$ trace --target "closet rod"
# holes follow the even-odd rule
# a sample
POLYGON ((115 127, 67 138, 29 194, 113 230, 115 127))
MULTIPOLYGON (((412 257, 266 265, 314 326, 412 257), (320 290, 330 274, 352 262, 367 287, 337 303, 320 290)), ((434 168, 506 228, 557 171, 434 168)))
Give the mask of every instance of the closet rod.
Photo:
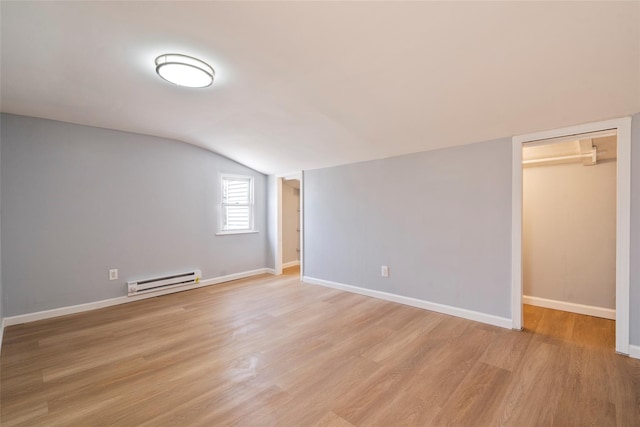
POLYGON ((600 155, 606 154, 606 151, 602 151, 598 152, 595 150, 593 150, 592 153, 588 153, 582 154, 572 155, 553 157, 528 160, 522 161, 523 165, 529 165, 548 162, 557 161, 579 159, 587 158, 591 157, 595 165, 596 159, 596 154, 602 154, 600 155))

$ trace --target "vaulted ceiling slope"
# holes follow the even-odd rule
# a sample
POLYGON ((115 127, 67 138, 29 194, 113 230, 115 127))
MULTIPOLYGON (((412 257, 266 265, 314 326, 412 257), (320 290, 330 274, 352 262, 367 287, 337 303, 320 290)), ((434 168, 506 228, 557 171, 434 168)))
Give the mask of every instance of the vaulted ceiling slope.
POLYGON ((266 173, 282 173, 404 154, 622 116, 640 111, 640 2, 313 2, 1 2, 1 109, 6 112, 174 138, 209 149, 266 173), (184 53, 208 61, 217 72, 213 87, 199 90, 178 88, 155 75, 154 59, 162 53, 184 53))

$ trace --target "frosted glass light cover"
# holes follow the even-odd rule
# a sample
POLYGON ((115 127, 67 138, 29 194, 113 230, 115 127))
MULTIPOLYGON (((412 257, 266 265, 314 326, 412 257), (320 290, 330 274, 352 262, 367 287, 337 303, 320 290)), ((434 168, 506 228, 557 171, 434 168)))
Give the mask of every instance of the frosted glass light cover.
POLYGON ((174 84, 181 86, 199 88, 210 86, 213 82, 215 74, 213 68, 204 62, 189 56, 177 54, 164 54, 155 59, 157 74, 162 78, 174 84))

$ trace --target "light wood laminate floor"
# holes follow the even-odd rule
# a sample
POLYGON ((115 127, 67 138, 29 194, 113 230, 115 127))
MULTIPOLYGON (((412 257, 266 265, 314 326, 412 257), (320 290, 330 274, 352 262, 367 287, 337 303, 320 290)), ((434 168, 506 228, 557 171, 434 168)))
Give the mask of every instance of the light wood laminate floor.
POLYGON ((467 426, 640 426, 640 361, 614 354, 614 323, 608 320, 525 306, 525 332, 516 332, 406 306, 317 286, 300 284, 295 269, 282 277, 262 276, 78 314, 6 328, 1 358, 1 426, 87 426, 110 425, 133 426, 382 426, 405 425, 428 426, 452 425, 467 426))

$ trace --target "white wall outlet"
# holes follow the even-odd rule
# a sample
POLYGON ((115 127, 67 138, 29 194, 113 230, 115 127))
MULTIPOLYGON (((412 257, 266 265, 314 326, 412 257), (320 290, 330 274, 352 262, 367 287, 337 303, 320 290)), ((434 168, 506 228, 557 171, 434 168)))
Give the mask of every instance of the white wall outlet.
POLYGON ((384 277, 389 277, 389 267, 387 266, 381 266, 381 276, 384 277))
POLYGON ((116 269, 110 269, 109 272, 109 279, 110 281, 119 279, 118 278, 118 270, 116 269))

